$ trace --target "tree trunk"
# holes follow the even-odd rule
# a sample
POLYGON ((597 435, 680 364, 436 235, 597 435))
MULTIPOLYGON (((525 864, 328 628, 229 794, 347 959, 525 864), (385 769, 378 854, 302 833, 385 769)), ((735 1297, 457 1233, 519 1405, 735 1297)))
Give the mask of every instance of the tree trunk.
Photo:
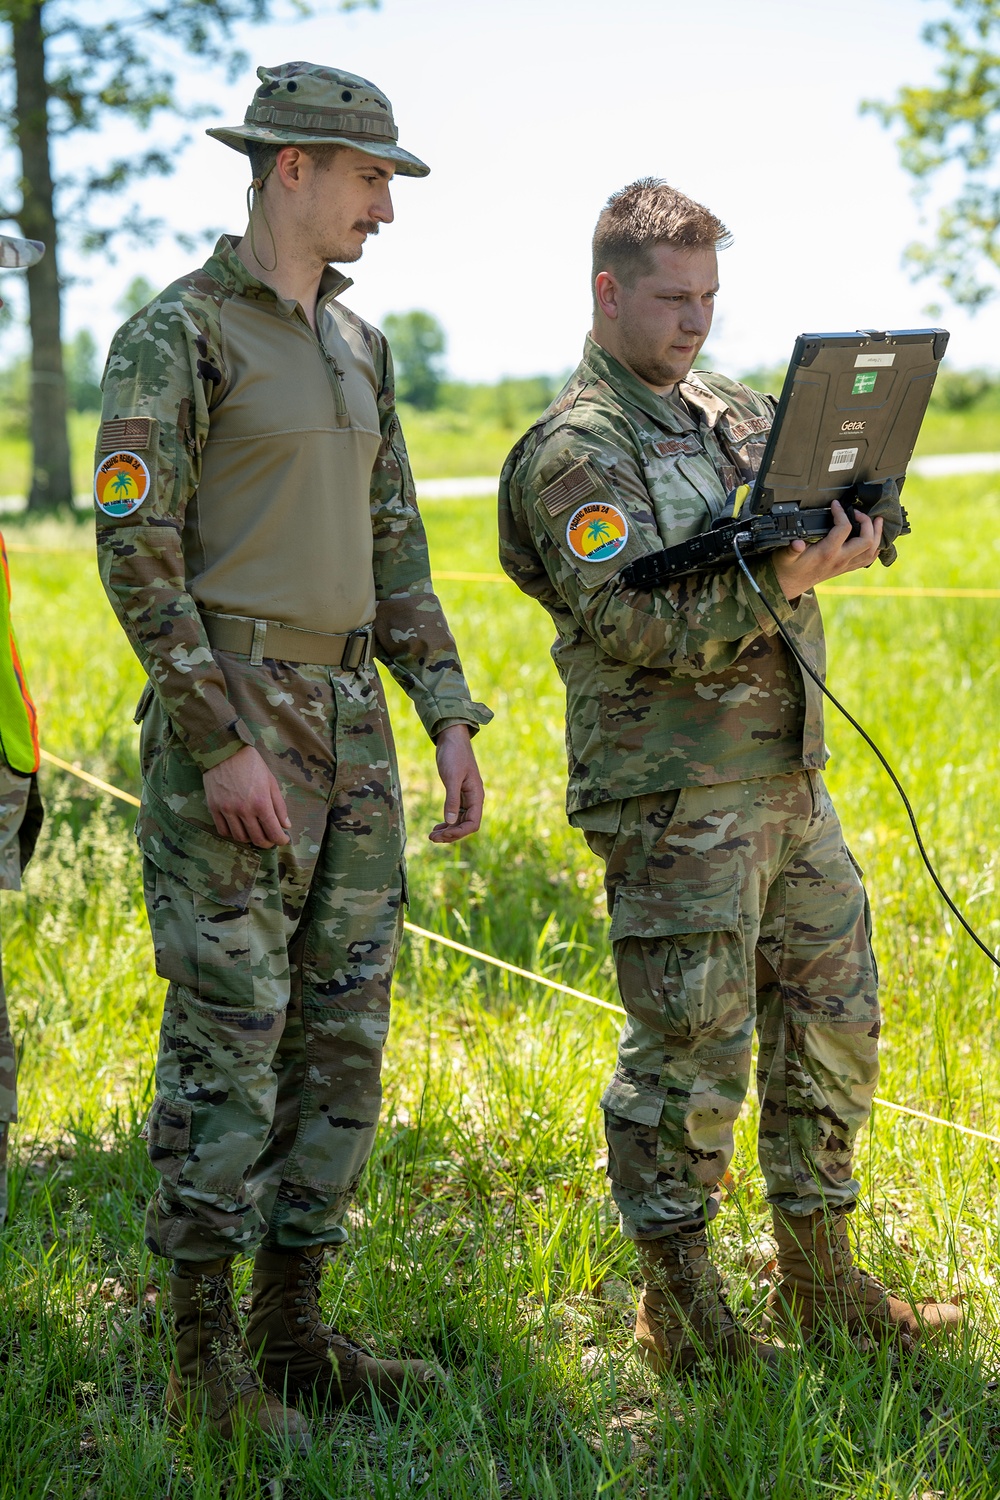
POLYGON ((16 131, 22 163, 20 230, 27 237, 43 241, 47 248, 43 260, 27 271, 31 344, 31 419, 32 477, 28 503, 29 510, 46 510, 73 503, 67 420, 67 398, 63 362, 56 222, 54 213, 48 113, 49 92, 45 74, 45 43, 42 22, 43 0, 24 0, 11 10, 16 89, 16 131))

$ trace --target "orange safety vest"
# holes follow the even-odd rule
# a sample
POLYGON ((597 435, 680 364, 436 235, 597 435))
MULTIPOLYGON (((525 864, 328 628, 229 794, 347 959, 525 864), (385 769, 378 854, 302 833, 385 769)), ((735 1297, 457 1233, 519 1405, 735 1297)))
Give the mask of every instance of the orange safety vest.
POLYGON ((0 559, 3 571, 3 582, 0 588, 0 757, 15 771, 28 775, 38 770, 40 758, 36 709, 29 694, 10 618, 10 581, 7 557, 2 535, 0 533, 0 559))

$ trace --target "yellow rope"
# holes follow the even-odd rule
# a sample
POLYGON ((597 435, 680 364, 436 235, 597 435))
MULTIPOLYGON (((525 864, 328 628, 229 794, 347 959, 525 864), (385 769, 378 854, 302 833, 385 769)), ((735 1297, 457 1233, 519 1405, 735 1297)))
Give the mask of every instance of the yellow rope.
MULTIPOLYGON (((411 934, 447 947, 485 963, 528 980, 547 989, 560 992, 599 1008, 624 1016, 628 1013, 621 1006, 583 992, 552 979, 532 972, 445 936, 404 921, 404 928, 411 934)), ((878 1105, 951 1130, 995 1144, 1000 1145, 1000 1137, 876 1096, 873 1101, 878 1105)), ((41 755, 43 759, 100 790, 133 806, 140 806, 139 799, 43 749, 41 755)))
POLYGON ((100 790, 129 804, 137 807, 141 805, 140 800, 133 795, 115 787, 86 771, 42 749, 40 753, 42 759, 52 764, 100 790))
MULTIPOLYGON (((880 586, 854 587, 825 583, 818 586, 827 599, 832 596, 886 598, 892 597, 909 598, 955 598, 1000 599, 1000 589, 964 587, 880 586)), ((434 578, 446 582, 503 584, 512 582, 504 573, 487 572, 434 570, 434 578)), ((81 548, 42 547, 8 542, 6 546, 7 553, 77 553, 89 559, 92 555, 89 550, 81 548)))
POLYGON ((406 930, 416 935, 443 945, 538 984, 582 1000, 590 1004, 626 1016, 624 1008, 618 1005, 580 991, 552 979, 539 975, 444 936, 405 921, 404 926, 406 930))

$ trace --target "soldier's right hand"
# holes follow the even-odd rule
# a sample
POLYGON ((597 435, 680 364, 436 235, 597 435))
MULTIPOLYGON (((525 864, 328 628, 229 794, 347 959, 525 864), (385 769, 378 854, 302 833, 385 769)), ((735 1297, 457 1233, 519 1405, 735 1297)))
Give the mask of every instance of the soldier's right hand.
POLYGON ((287 844, 290 822, 286 806, 277 782, 260 755, 252 746, 245 746, 228 759, 204 772, 204 785, 207 803, 219 836, 265 848, 287 844))

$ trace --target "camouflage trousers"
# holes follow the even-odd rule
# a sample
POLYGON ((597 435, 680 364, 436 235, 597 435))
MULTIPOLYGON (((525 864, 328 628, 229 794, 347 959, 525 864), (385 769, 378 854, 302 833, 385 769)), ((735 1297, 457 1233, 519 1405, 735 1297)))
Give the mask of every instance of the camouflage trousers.
POLYGON ((615 1073, 603 1096, 611 1184, 627 1237, 655 1238, 714 1216, 733 1149, 733 1127, 749 1086, 753 1029, 758 1030, 759 1159, 770 1203, 791 1214, 852 1207, 859 1190, 851 1167, 855 1136, 868 1118, 878 1075, 879 1010, 867 899, 821 775, 805 772, 643 796, 619 804, 618 829, 588 827, 602 818, 578 814, 592 849, 604 860, 618 983, 626 1013, 615 1073))
MULTIPOLYGON (((22 871, 30 855, 41 821, 41 808, 34 777, 16 773, 0 759, 0 890, 20 890, 22 871)), ((8 1015, 1 954, 0 955, 0 1229, 5 1222, 7 1213, 7 1161, 10 1124, 17 1122, 16 1056, 8 1015)))
POLYGON ((381 1099, 380 1069, 405 897, 404 836, 395 756, 381 684, 374 666, 354 672, 266 661, 259 667, 220 651, 230 698, 283 791, 291 823, 289 845, 262 851, 218 837, 206 806, 201 773, 181 745, 155 699, 143 724, 143 798, 136 832, 144 855, 145 894, 159 974, 169 980, 156 1069, 156 1095, 145 1127, 149 1153, 161 1180, 147 1212, 146 1239, 154 1253, 192 1262, 252 1250, 258 1243, 284 1249, 345 1242, 342 1220, 373 1146, 381 1099))

